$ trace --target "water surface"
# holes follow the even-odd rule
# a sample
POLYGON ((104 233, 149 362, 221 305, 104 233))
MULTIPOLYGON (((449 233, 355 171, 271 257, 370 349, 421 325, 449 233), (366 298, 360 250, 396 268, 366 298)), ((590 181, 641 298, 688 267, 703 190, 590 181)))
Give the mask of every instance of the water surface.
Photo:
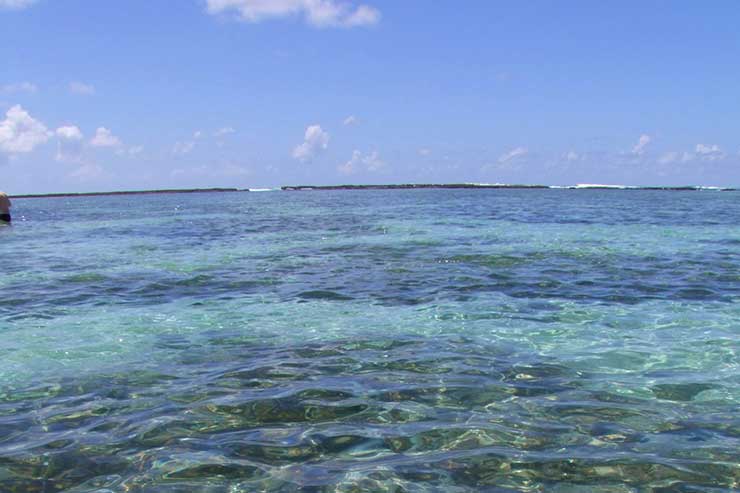
POLYGON ((229 492, 252 491, 535 492, 731 492, 738 488, 740 442, 738 348, 740 285, 740 194, 733 192, 678 192, 595 190, 406 190, 246 193, 69 198, 16 200, 14 225, 0 230, 0 492, 229 492))

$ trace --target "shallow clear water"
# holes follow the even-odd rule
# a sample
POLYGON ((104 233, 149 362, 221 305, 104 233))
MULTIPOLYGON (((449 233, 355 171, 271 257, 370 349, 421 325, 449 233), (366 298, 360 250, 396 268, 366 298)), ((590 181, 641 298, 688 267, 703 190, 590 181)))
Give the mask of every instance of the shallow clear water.
POLYGON ((170 195, 16 200, 14 226, 0 228, 0 492, 245 492, 249 491, 730 492, 740 484, 740 381, 738 351, 740 309, 740 193, 573 190, 408 190, 170 195))

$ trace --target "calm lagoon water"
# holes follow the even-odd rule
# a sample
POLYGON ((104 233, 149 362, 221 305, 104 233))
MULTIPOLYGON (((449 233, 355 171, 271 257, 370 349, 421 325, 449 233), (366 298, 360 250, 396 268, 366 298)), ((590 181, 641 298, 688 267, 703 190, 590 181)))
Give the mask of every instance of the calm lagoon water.
POLYGON ((406 190, 172 195, 15 200, 15 225, 0 228, 0 492, 348 492, 371 491, 408 492, 735 492, 740 485, 740 379, 738 349, 740 326, 740 193, 573 190, 406 190))

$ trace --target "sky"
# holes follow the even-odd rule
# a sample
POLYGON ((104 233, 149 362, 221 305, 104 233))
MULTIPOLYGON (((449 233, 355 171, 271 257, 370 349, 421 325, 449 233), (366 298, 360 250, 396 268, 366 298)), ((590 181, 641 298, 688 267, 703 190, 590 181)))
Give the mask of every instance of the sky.
POLYGON ((740 2, 729 0, 702 2, 682 0, 564 1, 424 0, 0 0, 0 188, 12 194, 207 187, 259 188, 301 184, 480 183, 675 185, 740 186, 740 2))

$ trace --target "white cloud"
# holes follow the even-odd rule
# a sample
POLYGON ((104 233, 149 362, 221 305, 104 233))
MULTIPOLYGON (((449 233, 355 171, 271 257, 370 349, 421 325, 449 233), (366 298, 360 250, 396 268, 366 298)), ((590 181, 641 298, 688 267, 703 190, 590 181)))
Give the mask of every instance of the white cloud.
POLYGON ((27 153, 33 151, 34 148, 46 142, 50 138, 50 133, 44 124, 31 117, 19 104, 9 109, 6 114, 6 118, 0 122, 0 150, 11 154, 18 153, 27 153))
POLYGON ((38 0, 0 0, 0 9, 22 9, 30 6, 38 0))
POLYGON ((96 131, 95 136, 91 139, 90 144, 93 147, 119 147, 122 143, 120 139, 112 134, 110 130, 104 127, 99 127, 96 131))
POLYGON ((569 162, 577 161, 581 159, 581 155, 572 150, 568 152, 568 153, 564 155, 564 159, 569 162))
POLYGON ((338 171, 344 174, 353 174, 357 172, 364 171, 375 172, 380 170, 385 167, 385 162, 381 160, 377 151, 364 155, 359 150, 355 150, 350 160, 342 165, 338 166, 338 171))
POLYGON ((80 141, 84 138, 82 133, 80 129, 76 126, 65 126, 57 129, 55 133, 57 137, 61 139, 75 141, 80 141))
POLYGON ((431 150, 427 148, 421 148, 417 151, 420 156, 426 156, 424 157, 431 155, 431 150))
POLYGON ((498 160, 499 163, 504 164, 509 162, 517 158, 528 154, 528 149, 523 147, 518 147, 500 156, 498 160))
POLYGON ((703 160, 711 161, 720 160, 726 157, 726 155, 721 149, 718 145, 697 144, 695 150, 696 155, 703 160))
POLYGON ((172 153, 180 155, 184 155, 192 152, 195 147, 195 142, 191 141, 187 141, 183 142, 176 142, 173 148, 172 153))
MULTIPOLYGON (((377 24, 381 18, 381 14, 378 9, 365 5, 359 5, 356 10, 337 23, 345 27, 366 26, 377 24)), ((334 20, 326 25, 335 25, 334 20)))
POLYGON ((193 138, 196 139, 200 139, 203 135, 202 131, 198 130, 193 133, 193 138))
POLYGON ((315 27, 323 28, 330 27, 348 27, 367 26, 376 24, 380 21, 381 15, 380 11, 373 7, 365 5, 360 5, 356 7, 351 3, 334 0, 207 0, 207 13, 215 15, 234 11, 241 20, 254 23, 273 18, 281 18, 293 16, 303 17, 307 23, 315 27))
POLYGON ((351 115, 349 116, 343 120, 343 125, 348 126, 354 125, 358 122, 356 117, 353 115, 351 115))
POLYGON ((19 82, 21 83, 16 83, 0 86, 0 93, 10 94, 15 93, 35 93, 38 91, 38 87, 34 84, 29 82, 19 82))
POLYGON ((220 137, 231 134, 235 133, 235 129, 231 127, 223 127, 215 132, 214 135, 216 137, 220 137))
POLYGON ((69 84, 68 88, 71 93, 79 95, 91 95, 95 94, 95 89, 93 85, 91 85, 76 81, 74 81, 69 84))
POLYGON ((293 152, 293 157, 301 161, 309 160, 321 152, 327 149, 330 138, 330 136, 327 132, 323 131, 320 125, 312 125, 307 127, 304 138, 304 142, 296 147, 293 152))
POLYGON ((80 163, 82 160, 82 155, 84 136, 80 129, 76 126, 67 126, 59 127, 55 132, 57 139, 57 152, 55 156, 56 161, 61 162, 80 163))
POLYGON ((644 154, 647 146, 649 145, 653 138, 646 134, 640 136, 637 144, 633 147, 632 152, 634 154, 640 156, 644 154))

